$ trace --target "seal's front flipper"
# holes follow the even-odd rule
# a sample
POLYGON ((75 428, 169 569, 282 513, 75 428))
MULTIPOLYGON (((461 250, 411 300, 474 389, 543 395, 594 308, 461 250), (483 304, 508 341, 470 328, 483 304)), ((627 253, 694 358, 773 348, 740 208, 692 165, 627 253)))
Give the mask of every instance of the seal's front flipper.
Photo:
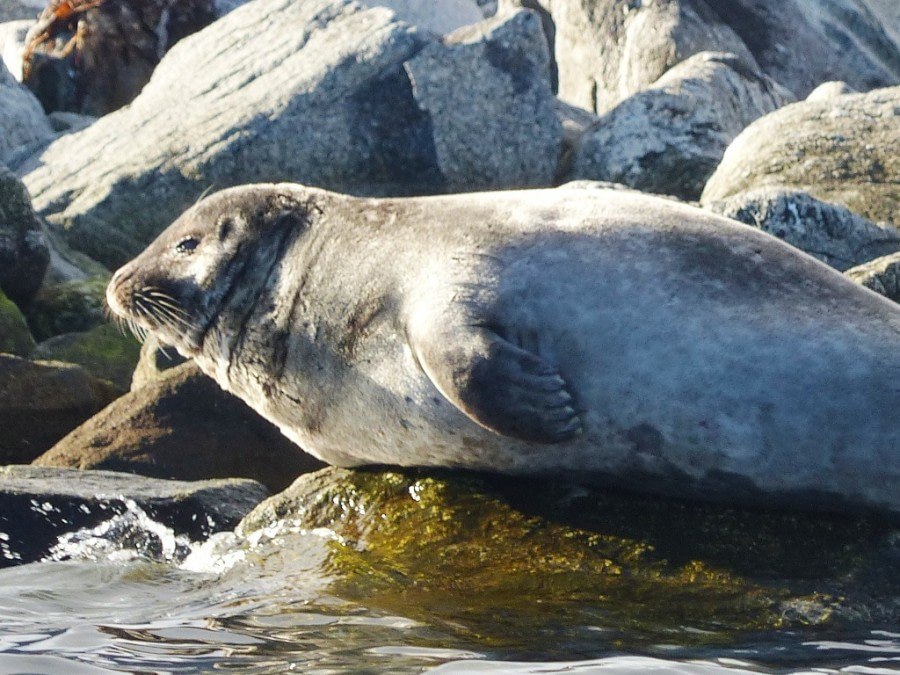
POLYGON ((444 396, 480 425, 501 434, 531 442, 556 443, 569 440, 582 432, 582 423, 572 396, 567 390, 567 384, 556 368, 540 356, 515 345, 486 328, 469 328, 464 336, 444 334, 438 345, 432 340, 414 341, 413 348, 421 366, 444 396))

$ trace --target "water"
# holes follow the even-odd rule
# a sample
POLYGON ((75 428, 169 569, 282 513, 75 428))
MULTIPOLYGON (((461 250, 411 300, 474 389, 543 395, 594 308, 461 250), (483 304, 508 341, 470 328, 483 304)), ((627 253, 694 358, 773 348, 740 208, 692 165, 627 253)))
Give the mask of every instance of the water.
MULTIPOLYGON (((674 672, 695 675, 718 672, 830 672, 879 673, 900 672, 900 631, 880 625, 845 633, 817 629, 747 633, 725 642, 703 639, 704 629, 673 623, 667 635, 633 626, 614 625, 589 604, 550 608, 539 627, 518 622, 522 602, 540 607, 540 597, 496 598, 489 613, 466 611, 467 588, 460 588, 452 608, 409 605, 406 612, 389 611, 399 605, 365 592, 343 593, 330 572, 330 551, 346 543, 327 529, 306 530, 282 522, 244 539, 225 532, 202 544, 180 540, 134 506, 95 529, 63 536, 46 561, 0 570, 0 673, 192 672, 218 670, 257 673, 303 672, 308 673, 417 673, 435 669, 439 673, 615 673, 674 672)), ((411 603, 418 595, 413 591, 404 597, 411 603)))

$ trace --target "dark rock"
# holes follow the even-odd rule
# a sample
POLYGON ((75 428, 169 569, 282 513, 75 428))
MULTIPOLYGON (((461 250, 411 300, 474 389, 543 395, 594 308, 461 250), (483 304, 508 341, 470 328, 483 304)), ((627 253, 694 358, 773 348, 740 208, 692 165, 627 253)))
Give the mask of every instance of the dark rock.
POLYGON ((546 46, 536 18, 518 15, 474 29, 438 45, 435 37, 396 20, 383 8, 365 9, 349 0, 256 0, 238 8, 199 33, 184 39, 162 59, 152 80, 130 106, 103 117, 88 128, 59 138, 45 151, 19 167, 39 209, 65 242, 113 269, 132 257, 207 189, 245 183, 290 180, 352 193, 401 194, 444 191, 454 187, 533 185, 552 178, 557 160, 560 133, 546 76, 546 46), (460 79, 456 84, 430 75, 431 68, 460 79), (410 60, 430 43, 431 49, 415 62, 410 60))
POLYGON ((697 199, 731 141, 751 122, 793 100, 793 96, 776 82, 745 65, 733 54, 704 52, 693 56, 674 67, 648 88, 628 98, 602 117, 592 129, 583 136, 576 150, 571 177, 618 182, 645 191, 672 195, 685 200, 697 199))
POLYGON ((209 24, 216 17, 212 0, 108 0, 98 3, 88 0, 51 0, 26 38, 26 48, 23 61, 23 81, 36 95, 46 112, 65 111, 97 116, 103 115, 130 102, 146 84, 162 55, 179 40, 209 24))
POLYGON ((900 250, 900 231, 892 225, 877 225, 842 206, 817 200, 805 192, 776 188, 762 188, 738 194, 726 200, 707 204, 710 210, 763 230, 789 243, 841 271, 900 250))
POLYGON ((39 223, 33 211, 29 196, 24 186, 9 170, 0 164, 0 289, 16 303, 22 305, 31 300, 42 282, 50 260, 50 252, 39 223))
POLYGON ((6 354, 0 355, 0 464, 28 463, 43 453, 61 438, 113 400, 118 393, 111 384, 92 377, 79 366, 57 362, 34 362, 6 354))
POLYGON ((62 535, 86 528, 93 528, 138 507, 155 521, 192 540, 203 540, 212 533, 233 528, 244 515, 269 494, 263 486, 253 481, 239 479, 196 482, 167 481, 111 472, 17 466, 0 467, 0 567, 38 561, 49 554, 62 535))
POLYGON ((846 270, 845 275, 857 282, 895 302, 900 303, 900 253, 893 253, 846 270))
POLYGON ((411 79, 416 105, 430 116, 434 146, 440 171, 451 191, 470 191, 487 188, 548 186, 555 176, 562 143, 562 131, 548 77, 549 69, 548 51, 539 18, 533 12, 519 11, 454 31, 439 44, 429 45, 404 65, 411 79))
POLYGON ((32 354, 36 345, 23 316, 19 308, 0 291, 0 353, 6 353, 26 357, 32 354))
POLYGON ((140 354, 140 345, 134 337, 125 333, 115 325, 104 323, 86 332, 61 334, 48 339, 40 343, 34 351, 34 359, 62 361, 79 365, 95 377, 110 381, 122 394, 129 390, 132 376, 140 354))
POLYGON ((41 342, 57 335, 89 331, 106 323, 105 289, 111 275, 107 273, 98 277, 44 284, 23 311, 36 339, 41 342))
POLYGON ((320 468, 323 464, 303 452, 282 435, 276 427, 260 417, 237 398, 223 391, 192 363, 186 363, 165 373, 159 380, 151 382, 120 398, 67 436, 33 463, 38 466, 73 467, 83 469, 103 469, 135 473, 153 477, 186 480, 233 477, 245 477, 257 480, 274 491, 281 490, 300 474, 320 468))
POLYGON ((807 192, 819 200, 840 204, 874 222, 900 226, 900 87, 892 87, 863 94, 850 94, 826 100, 803 101, 786 106, 757 120, 741 133, 728 148, 720 164, 708 182, 701 197, 701 203, 706 205, 755 188, 776 187, 807 192))
POLYGON ((165 372, 186 362, 186 358, 180 355, 174 347, 163 345, 151 334, 147 336, 141 348, 139 358, 132 374, 130 389, 133 391, 151 382, 157 381, 163 377, 165 372))
POLYGON ((900 552, 897 525, 874 520, 716 507, 581 487, 558 482, 491 477, 462 473, 351 471, 331 468, 301 477, 290 488, 258 505, 242 522, 236 531, 258 543, 253 555, 276 561, 292 549, 291 531, 315 531, 328 540, 331 555, 325 563, 334 595, 429 624, 462 624, 467 634, 496 635, 497 598, 503 598, 504 615, 514 617, 516 634, 527 634, 535 645, 547 637, 547 616, 553 616, 554 630, 595 625, 640 625, 643 636, 660 642, 671 638, 672 617, 711 636, 733 639, 733 632, 770 628, 870 626, 869 621, 900 621, 900 582, 889 570, 900 552), (598 617, 585 616, 586 607, 593 607, 598 617))

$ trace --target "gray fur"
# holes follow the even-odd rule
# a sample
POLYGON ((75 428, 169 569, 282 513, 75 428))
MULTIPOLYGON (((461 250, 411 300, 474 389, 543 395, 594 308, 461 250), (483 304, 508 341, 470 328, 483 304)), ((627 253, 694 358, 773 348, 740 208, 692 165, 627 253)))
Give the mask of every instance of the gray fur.
POLYGON ((289 438, 327 462, 344 466, 376 464, 461 467, 515 474, 558 474, 665 494, 829 509, 874 508, 900 513, 900 308, 769 235, 683 204, 635 193, 576 185, 555 189, 399 199, 359 199, 294 184, 237 187, 209 197, 187 212, 141 255, 117 273, 108 292, 111 307, 196 359, 201 368, 280 427, 289 438), (196 328, 177 330, 136 314, 131 300, 137 279, 168 279, 175 288, 204 290, 173 297, 196 328), (205 237, 188 258, 170 252, 190 232, 205 237), (223 243, 213 233, 226 215, 236 223, 223 243), (251 261, 235 273, 232 254, 251 261))

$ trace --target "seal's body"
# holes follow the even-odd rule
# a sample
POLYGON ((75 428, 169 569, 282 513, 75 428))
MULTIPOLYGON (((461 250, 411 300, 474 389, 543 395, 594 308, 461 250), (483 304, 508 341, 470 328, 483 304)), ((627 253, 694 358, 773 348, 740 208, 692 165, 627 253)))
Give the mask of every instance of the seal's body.
POLYGON ((561 474, 664 494, 739 501, 833 509, 871 507, 900 513, 900 308, 771 236, 683 204, 636 193, 575 184, 556 189, 397 199, 361 199, 296 185, 247 186, 224 191, 199 202, 114 277, 107 294, 111 308, 180 348, 226 389, 238 395, 310 453, 339 466, 378 464, 459 467, 513 474, 561 474))

